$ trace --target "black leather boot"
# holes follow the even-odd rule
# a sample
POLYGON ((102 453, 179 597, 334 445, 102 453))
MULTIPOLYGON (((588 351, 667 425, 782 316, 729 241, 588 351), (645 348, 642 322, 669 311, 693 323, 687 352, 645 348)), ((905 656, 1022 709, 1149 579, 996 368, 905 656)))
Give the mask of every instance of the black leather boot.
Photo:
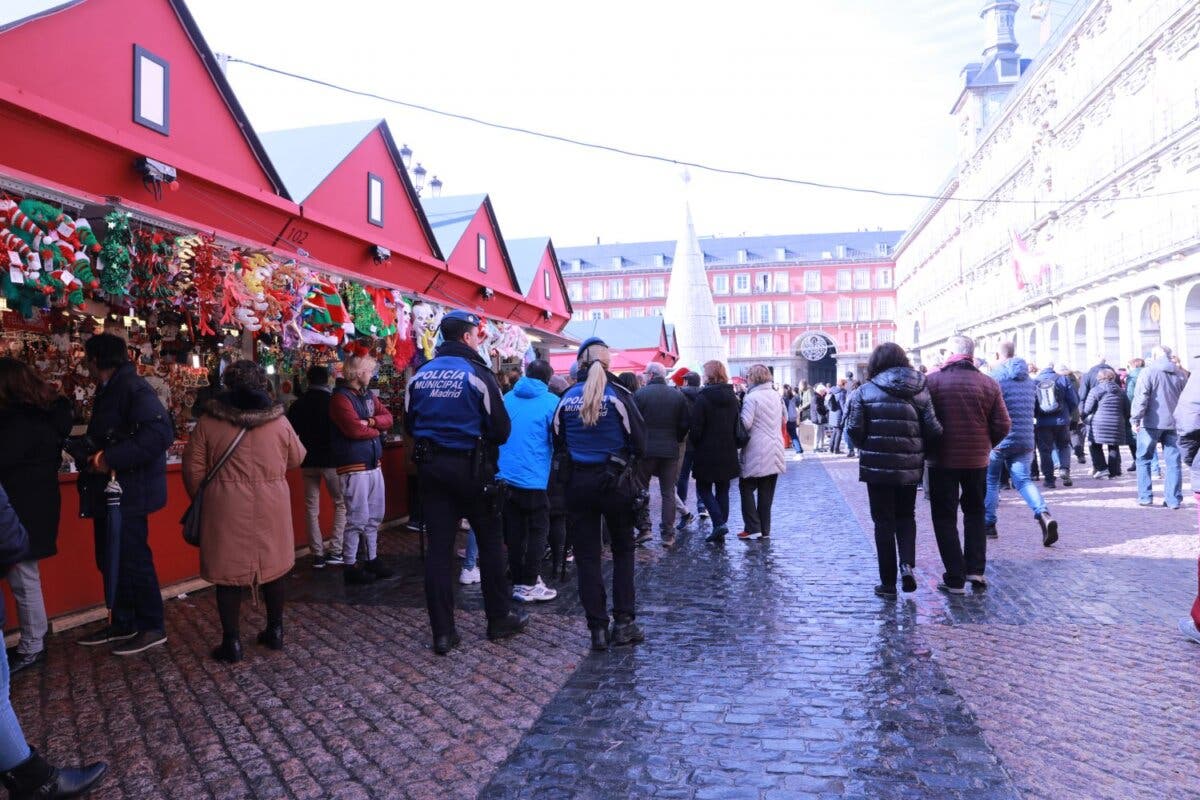
POLYGON ((343 571, 344 581, 346 585, 362 585, 369 584, 375 581, 376 577, 374 573, 367 570, 364 564, 347 566, 343 571))
POLYGON ((36 751, 31 750, 31 757, 0 775, 0 780, 8 791, 10 800, 44 800, 77 797, 86 793, 102 778, 108 768, 105 762, 97 762, 84 767, 57 769, 44 760, 36 751))
POLYGON ((626 615, 618 615, 613 624, 609 642, 614 646, 627 646, 643 642, 645 638, 644 632, 634 620, 626 615))
POLYGON ((224 638, 222 644, 212 651, 212 657, 216 660, 231 663, 237 663, 243 659, 243 651, 239 638, 224 638))
POLYGON ((529 619, 529 613, 521 611, 509 611, 505 617, 495 620, 488 620, 487 639, 494 641, 510 637, 523 631, 527 626, 529 619))
POLYGON ((389 578, 393 576, 394 572, 384 564, 381 558, 377 557, 365 562, 364 569, 379 579, 389 578))
POLYGON ((273 650, 283 650, 283 635, 282 624, 268 624, 266 628, 258 635, 257 640, 258 644, 265 646, 273 650))
POLYGON ((434 652, 439 655, 446 655, 461 643, 461 638, 456 630, 452 630, 448 633, 434 636, 433 648, 434 652))
POLYGON ((602 628, 593 628, 590 630, 591 638, 591 650, 599 652, 603 652, 609 650, 610 640, 609 630, 607 626, 602 628))

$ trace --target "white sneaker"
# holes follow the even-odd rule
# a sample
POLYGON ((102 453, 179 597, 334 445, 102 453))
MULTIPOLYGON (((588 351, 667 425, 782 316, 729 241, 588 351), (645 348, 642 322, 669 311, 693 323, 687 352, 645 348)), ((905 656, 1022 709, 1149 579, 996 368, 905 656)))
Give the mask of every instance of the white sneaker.
POLYGON ((480 569, 477 567, 473 569, 461 569, 459 583, 465 585, 479 584, 481 581, 480 569))
POLYGON ((540 577, 536 585, 525 587, 525 601, 542 602, 547 602, 553 600, 557 597, 557 591, 545 585, 540 577))
POLYGON ((519 602, 528 602, 532 599, 530 595, 534 587, 527 585, 522 585, 514 584, 512 594, 512 600, 519 602))

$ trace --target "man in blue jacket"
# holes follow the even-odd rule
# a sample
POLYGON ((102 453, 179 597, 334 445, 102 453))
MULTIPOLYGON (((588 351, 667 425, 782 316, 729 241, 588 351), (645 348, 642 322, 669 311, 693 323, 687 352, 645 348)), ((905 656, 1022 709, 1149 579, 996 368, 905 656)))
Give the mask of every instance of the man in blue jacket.
POLYGON ((1002 361, 993 374, 998 382, 1011 422, 1010 432, 992 451, 989 459, 985 505, 985 531, 991 539, 997 536, 996 526, 1001 474, 1007 466, 1012 484, 1032 511, 1041 528, 1044 546, 1050 547, 1058 538, 1058 523, 1052 517, 1042 496, 1030 475, 1035 440, 1034 425, 1034 412, 1036 401, 1036 386, 1029 377, 1027 362, 1016 356, 1014 342, 1003 342, 998 354, 1002 361))
POLYGON ((1070 435, 1070 422, 1079 402, 1078 395, 1069 376, 1056 373, 1053 363, 1049 363, 1035 378, 1035 432, 1044 486, 1049 489, 1056 488, 1056 475, 1062 479, 1063 485, 1069 487, 1073 485, 1070 473, 1072 450, 1070 435))
POLYGON ((555 599, 557 592, 546 586, 540 576, 540 566, 546 549, 549 530, 549 500, 547 491, 553 452, 551 426, 559 398, 549 391, 548 383, 553 376, 552 366, 544 360, 535 360, 528 365, 525 376, 519 379, 503 401, 511 422, 511 432, 507 442, 500 446, 498 478, 506 485, 503 513, 504 532, 513 584, 512 598, 519 602, 544 602, 555 599))
POLYGON ((103 573, 109 558, 104 486, 113 471, 122 489, 116 595, 110 625, 80 639, 79 644, 93 647, 115 642, 114 655, 132 655, 165 643, 163 604, 152 553, 148 543, 148 515, 166 506, 166 453, 174 439, 174 426, 152 387, 138 375, 133 364, 129 362, 125 340, 111 334, 97 334, 85 342, 85 364, 98 386, 87 434, 101 448, 81 467, 80 483, 91 487, 88 507, 80 510, 93 518, 97 564, 103 573))

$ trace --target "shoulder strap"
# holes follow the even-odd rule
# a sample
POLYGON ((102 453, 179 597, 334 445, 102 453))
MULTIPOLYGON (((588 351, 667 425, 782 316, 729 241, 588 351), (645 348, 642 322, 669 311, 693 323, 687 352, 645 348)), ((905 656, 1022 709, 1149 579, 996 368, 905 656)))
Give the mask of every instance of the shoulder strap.
POLYGON ((248 428, 241 428, 236 436, 218 461, 205 477, 198 488, 205 489, 226 463, 238 446, 247 432, 248 428))

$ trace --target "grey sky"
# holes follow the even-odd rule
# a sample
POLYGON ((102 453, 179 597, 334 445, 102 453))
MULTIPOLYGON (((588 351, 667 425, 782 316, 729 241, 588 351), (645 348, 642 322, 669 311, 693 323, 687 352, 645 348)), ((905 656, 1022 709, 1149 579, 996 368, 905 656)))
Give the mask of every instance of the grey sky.
MULTIPOLYGON (((514 125, 695 161, 772 174, 906 191, 934 192, 952 165, 954 134, 948 114, 960 85, 959 71, 982 47, 981 0, 847 0, 731 3, 615 0, 601 4, 530 0, 505 3, 444 0, 425 3, 348 0, 339 4, 274 0, 190 0, 189 4, 214 50, 358 88, 514 125)), ((447 194, 488 191, 507 237, 549 234, 561 245, 674 237, 681 223, 678 169, 496 131, 341 94, 231 63, 228 75, 258 130, 386 116, 398 140, 408 143, 418 160, 445 182, 447 194)), ((701 234, 738 235, 907 227, 924 203, 829 192, 695 172, 690 197, 701 234)), ((1018 16, 1018 34, 1027 57, 1037 50, 1037 29, 1025 0, 1018 16)), ((1053 19, 1061 19, 1071 3, 1052 0, 1053 19)))

